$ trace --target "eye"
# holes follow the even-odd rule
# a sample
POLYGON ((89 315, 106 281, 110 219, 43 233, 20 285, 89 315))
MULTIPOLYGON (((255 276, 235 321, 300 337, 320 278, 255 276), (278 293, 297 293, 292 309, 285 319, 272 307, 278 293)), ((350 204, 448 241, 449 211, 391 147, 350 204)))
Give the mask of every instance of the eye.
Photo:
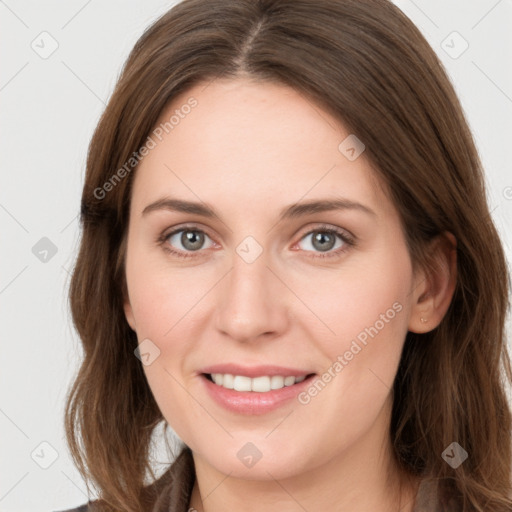
POLYGON ((164 250, 180 257, 190 257, 195 255, 193 254, 186 254, 199 251, 206 248, 212 247, 215 245, 204 231, 191 227, 184 227, 163 235, 159 240, 162 243, 164 250), (208 247, 203 247, 206 238, 211 241, 211 245, 208 247), (179 250, 174 250, 175 246, 179 250))
POLYGON ((311 231, 301 238, 300 242, 306 241, 302 249, 308 252, 319 252, 319 254, 314 254, 313 257, 335 257, 346 251, 351 247, 355 245, 355 241, 353 237, 346 232, 339 229, 326 226, 321 226, 311 231))
MULTIPOLYGON (((350 248, 356 244, 354 237, 346 231, 328 226, 320 226, 313 230, 307 232, 296 245, 299 245, 306 240, 305 247, 299 247, 304 251, 312 253, 311 257, 319 258, 323 258, 340 256, 350 248)), ((216 243, 202 230, 193 226, 183 226, 168 233, 163 234, 157 239, 165 251, 175 256, 184 258, 198 256, 202 249, 207 249, 216 246, 216 243), (210 244, 206 248, 204 246, 206 239, 210 240, 210 244)))

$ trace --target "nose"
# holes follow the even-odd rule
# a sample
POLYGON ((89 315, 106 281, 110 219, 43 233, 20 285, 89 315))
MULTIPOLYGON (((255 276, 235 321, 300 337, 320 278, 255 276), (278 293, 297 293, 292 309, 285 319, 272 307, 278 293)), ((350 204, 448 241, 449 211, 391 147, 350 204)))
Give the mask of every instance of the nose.
POLYGON ((232 269, 219 285, 216 306, 216 327, 223 335, 239 342, 248 343, 259 340, 278 337, 288 328, 289 315, 286 300, 286 288, 269 267, 268 255, 264 252, 254 261, 249 263, 234 252, 232 269))

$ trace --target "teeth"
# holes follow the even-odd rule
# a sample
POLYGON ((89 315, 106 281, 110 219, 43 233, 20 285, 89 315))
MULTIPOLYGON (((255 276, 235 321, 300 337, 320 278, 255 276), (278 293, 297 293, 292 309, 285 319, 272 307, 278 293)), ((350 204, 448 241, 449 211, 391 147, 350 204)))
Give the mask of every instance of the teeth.
POLYGON ((214 382, 218 385, 223 385, 223 374, 212 374, 211 376, 214 382))
POLYGON ((301 382, 307 377, 304 376, 298 377, 290 376, 286 377, 280 376, 263 376, 252 378, 245 376, 226 374, 211 374, 212 380, 218 385, 228 389, 232 389, 239 391, 267 392, 273 390, 275 390, 301 382))

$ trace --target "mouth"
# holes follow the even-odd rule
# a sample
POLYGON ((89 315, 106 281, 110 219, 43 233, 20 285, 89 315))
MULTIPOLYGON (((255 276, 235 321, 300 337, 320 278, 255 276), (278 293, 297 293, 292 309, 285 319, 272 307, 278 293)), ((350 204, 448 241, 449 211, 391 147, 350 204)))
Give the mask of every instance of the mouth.
POLYGON ((312 373, 305 375, 294 376, 272 375, 265 375, 254 377, 250 377, 243 375, 239 375, 216 373, 203 373, 202 376, 216 385, 229 390, 233 390, 239 392, 244 392, 267 393, 274 390, 278 390, 298 384, 312 377, 317 374, 312 373))
POLYGON ((293 401, 313 380, 318 375, 314 373, 306 373, 298 371, 298 375, 261 374, 250 377, 246 375, 239 375, 232 373, 205 372, 198 374, 205 388, 206 395, 210 397, 215 404, 230 412, 239 415, 262 415, 279 409, 293 401))

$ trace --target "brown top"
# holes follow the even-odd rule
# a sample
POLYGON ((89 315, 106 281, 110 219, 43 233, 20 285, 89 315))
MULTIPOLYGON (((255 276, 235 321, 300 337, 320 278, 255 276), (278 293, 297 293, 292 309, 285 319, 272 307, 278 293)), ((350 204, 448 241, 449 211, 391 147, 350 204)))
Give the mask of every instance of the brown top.
MULTIPOLYGON (((189 512, 189 506, 191 495, 195 480, 194 465, 191 451, 187 446, 180 454, 170 468, 163 473, 150 487, 156 491, 158 497, 151 512, 189 512)), ((432 479, 425 479, 421 481, 418 491, 413 512, 457 512, 457 507, 454 500, 443 499, 438 495, 436 482, 432 479)), ((95 502, 89 502, 79 507, 61 512, 94 512, 94 507, 89 506, 95 502)))

